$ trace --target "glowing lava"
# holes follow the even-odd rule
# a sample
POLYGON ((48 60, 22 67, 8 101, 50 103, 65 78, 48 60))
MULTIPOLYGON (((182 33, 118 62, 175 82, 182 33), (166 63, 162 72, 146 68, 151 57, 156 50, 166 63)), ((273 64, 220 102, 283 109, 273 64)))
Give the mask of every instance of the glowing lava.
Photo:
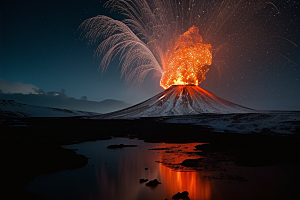
POLYGON ((206 66, 211 65, 212 61, 212 57, 211 44, 204 44, 202 37, 199 33, 199 29, 194 25, 177 39, 173 48, 169 48, 168 52, 166 54, 167 61, 163 64, 163 73, 161 78, 160 85, 165 89, 166 89, 173 85, 197 85, 205 79, 205 75, 209 70, 206 66))

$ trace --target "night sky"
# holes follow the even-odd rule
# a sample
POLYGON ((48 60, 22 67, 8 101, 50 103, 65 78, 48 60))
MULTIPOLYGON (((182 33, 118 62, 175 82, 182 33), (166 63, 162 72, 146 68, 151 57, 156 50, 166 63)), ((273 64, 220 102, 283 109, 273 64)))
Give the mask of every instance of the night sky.
MULTIPOLYGON (((79 99, 83 96, 87 96, 88 100, 99 101, 106 99, 115 99, 124 101, 132 104, 140 102, 164 90, 159 85, 160 77, 153 77, 153 73, 148 74, 141 86, 124 83, 124 78, 120 78, 120 68, 118 68, 118 60, 114 60, 105 73, 98 69, 101 59, 94 56, 95 45, 88 46, 86 41, 80 37, 79 24, 86 19, 99 15, 106 15, 118 19, 122 18, 119 14, 111 13, 109 8, 103 8, 103 1, 95 0, 26 0, 2 0, 0 4, 0 29, 1 33, 0 54, 0 81, 6 85, 12 85, 17 81, 19 86, 23 83, 32 88, 41 89, 47 92, 64 90, 67 95, 79 99)), ((300 31, 300 20, 299 13, 300 5, 298 1, 272 1, 272 4, 267 3, 263 10, 256 15, 248 26, 253 26, 251 35, 246 36, 243 44, 241 27, 235 26, 234 20, 228 30, 232 32, 236 30, 237 36, 231 34, 231 39, 214 38, 208 42, 203 34, 204 41, 212 44, 214 49, 220 47, 227 46, 227 48, 220 48, 207 75, 207 79, 199 85, 205 89, 227 100, 246 106, 258 109, 287 110, 300 110, 300 31), (261 34, 255 34, 255 30, 261 34), (239 40, 233 38, 238 36, 239 40)), ((5 88, 0 88, 4 92, 15 92, 5 88)))

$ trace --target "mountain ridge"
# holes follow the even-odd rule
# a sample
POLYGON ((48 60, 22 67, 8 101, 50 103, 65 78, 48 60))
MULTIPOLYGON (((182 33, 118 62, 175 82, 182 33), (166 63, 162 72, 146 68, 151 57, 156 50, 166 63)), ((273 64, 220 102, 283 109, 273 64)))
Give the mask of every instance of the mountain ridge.
POLYGON ((83 111, 90 112, 102 113, 106 113, 122 109, 131 105, 119 100, 110 99, 106 99, 100 102, 80 99, 76 99, 63 94, 59 95, 43 94, 23 94, 17 93, 11 94, 1 93, 0 91, 0 99, 7 100, 13 100, 16 102, 31 105, 46 107, 50 107, 63 109, 83 111))
POLYGON ((18 117, 16 118, 23 117, 63 117, 84 116, 89 116, 99 114, 101 113, 86 112, 86 111, 71 110, 58 108, 39 106, 32 105, 20 103, 13 100, 6 100, 0 99, 0 116, 3 117, 18 117))

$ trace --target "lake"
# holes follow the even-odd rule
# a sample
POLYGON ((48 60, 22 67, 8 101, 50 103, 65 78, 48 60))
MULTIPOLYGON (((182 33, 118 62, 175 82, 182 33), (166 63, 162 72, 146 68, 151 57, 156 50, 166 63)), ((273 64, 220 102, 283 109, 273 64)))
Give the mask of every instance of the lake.
POLYGON ((39 194, 41 199, 100 200, 98 199, 113 200, 157 200, 172 199, 172 196, 178 192, 188 191, 191 200, 237 199, 291 199, 295 194, 299 195, 298 189, 299 183, 299 164, 284 164, 261 167, 239 167, 234 165, 233 161, 225 161, 221 164, 221 168, 213 169, 195 170, 192 168, 180 166, 180 163, 187 159, 202 158, 194 147, 202 143, 167 144, 169 143, 147 143, 141 140, 125 138, 114 138, 109 140, 102 140, 64 146, 64 148, 72 149, 76 149, 78 154, 82 154, 89 158, 89 162, 85 167, 73 170, 67 170, 56 173, 39 176, 27 185, 27 190, 39 194), (141 178, 151 180, 157 179, 161 183, 156 186, 146 186, 146 182, 142 183, 138 182, 141 178), (137 145, 137 147, 129 147, 113 149, 108 149, 107 146, 116 144, 137 145))

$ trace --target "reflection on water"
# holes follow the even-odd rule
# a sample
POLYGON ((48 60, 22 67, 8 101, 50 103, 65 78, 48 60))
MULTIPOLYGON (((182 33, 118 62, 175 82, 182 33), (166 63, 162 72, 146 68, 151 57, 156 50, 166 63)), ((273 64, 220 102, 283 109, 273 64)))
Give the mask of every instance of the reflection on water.
POLYGON ((145 143, 137 139, 132 140, 124 138, 115 138, 117 139, 83 143, 66 146, 66 148, 77 149, 79 154, 82 154, 90 158, 88 165, 83 168, 70 171, 63 171, 58 173, 40 176, 27 186, 27 190, 38 193, 50 199, 97 199, 116 200, 120 199, 125 200, 137 200, 142 199, 146 200, 161 199, 171 199, 173 195, 179 192, 188 191, 190 199, 210 199, 210 185, 209 181, 202 178, 204 175, 199 172, 191 171, 187 172, 188 169, 180 169, 178 164, 184 160, 190 158, 200 158, 194 152, 194 147, 200 143, 182 144, 167 144, 161 143, 157 144, 145 143), (137 144, 139 147, 130 147, 119 149, 106 149, 109 144, 137 144), (155 187, 149 187, 145 185, 147 183, 138 183, 141 178, 151 180, 156 179, 162 183, 155 187), (185 172, 181 172, 177 170, 185 170, 185 172))
POLYGON ((194 159, 202 157, 198 155, 197 155, 195 150, 195 146, 203 143, 194 143, 176 144, 172 144, 158 143, 160 144, 156 144, 154 149, 149 149, 152 150, 160 151, 161 154, 159 162, 163 163, 164 165, 169 167, 175 170, 181 171, 186 170, 191 170, 191 169, 181 166, 180 163, 187 159, 194 159))
POLYGON ((195 153, 194 146, 200 143, 181 144, 147 143, 136 139, 116 138, 111 140, 105 140, 93 142, 87 142, 79 144, 66 146, 65 148, 78 149, 78 153, 89 157, 89 163, 85 167, 74 170, 67 170, 38 177, 27 186, 27 190, 41 195, 41 199, 100 200, 98 199, 113 200, 161 200, 166 199, 171 200, 173 195, 179 192, 188 191, 191 200, 240 199, 276 199, 278 196, 283 198, 295 193, 299 185, 299 165, 281 165, 256 168, 246 168, 234 166, 231 162, 226 166, 228 175, 235 175, 237 173, 244 178, 248 180, 243 182, 217 179, 205 179, 204 177, 213 176, 221 172, 194 171, 189 168, 185 168, 179 165, 183 160, 193 158, 201 158, 195 153), (106 149, 109 144, 134 144, 139 145, 136 147, 130 147, 119 149, 106 149), (149 187, 144 183, 138 183, 141 178, 150 180, 157 179, 161 184, 155 187, 149 187))
POLYGON ((195 146, 202 143, 187 143, 185 144, 157 144, 155 149, 166 149, 161 151, 160 162, 163 163, 159 165, 159 171, 161 175, 162 179, 165 184, 165 188, 167 192, 167 196, 171 197, 178 192, 188 191, 190 199, 210 199, 211 195, 210 185, 210 181, 203 178, 204 174, 203 172, 196 171, 186 167, 181 166, 180 163, 187 159, 195 159, 201 157, 195 153, 195 146))
MULTIPOLYGON (((130 200, 141 199, 171 199, 172 196, 178 192, 187 191, 191 194, 188 196, 192 199, 210 199, 210 185, 209 181, 202 178, 203 174, 194 171, 186 172, 175 171, 173 167, 184 160, 190 158, 196 158, 200 157, 194 154, 194 147, 200 143, 193 143, 191 144, 149 144, 145 146, 141 146, 136 149, 128 149, 125 151, 134 151, 131 153, 124 153, 120 159, 119 157, 118 169, 114 172, 109 172, 110 168, 109 165, 104 165, 100 168, 95 168, 97 183, 99 190, 98 198, 103 197, 110 199, 126 199, 130 200), (158 179, 162 184, 154 188, 148 187, 138 182, 142 177, 149 180, 158 179), (149 151, 148 147, 152 146, 155 149, 164 149, 162 150, 149 151)), ((97 199, 97 197, 95 196, 90 199, 97 199)), ((178 170, 178 166, 174 168, 178 170)))
POLYGON ((169 168, 162 165, 160 165, 160 172, 163 176, 163 180, 165 180, 167 195, 169 197, 171 197, 178 192, 188 191, 190 199, 211 199, 211 194, 210 181, 202 178, 204 175, 199 172, 194 171, 192 172, 180 172, 178 171, 176 172, 169 168))

